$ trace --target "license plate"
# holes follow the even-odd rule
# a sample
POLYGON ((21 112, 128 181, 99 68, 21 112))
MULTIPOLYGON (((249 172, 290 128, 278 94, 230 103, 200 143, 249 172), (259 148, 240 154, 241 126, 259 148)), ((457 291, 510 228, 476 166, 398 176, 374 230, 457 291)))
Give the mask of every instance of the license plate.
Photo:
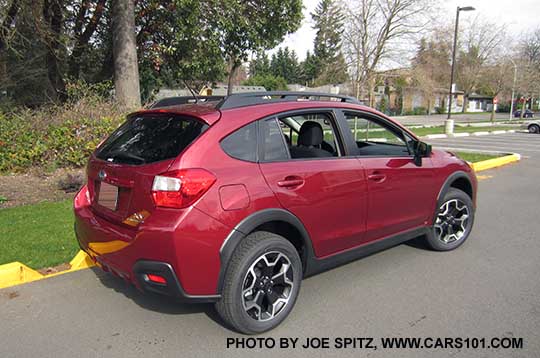
POLYGON ((118 187, 101 181, 98 200, 98 204, 111 210, 116 211, 117 207, 118 195, 118 187))

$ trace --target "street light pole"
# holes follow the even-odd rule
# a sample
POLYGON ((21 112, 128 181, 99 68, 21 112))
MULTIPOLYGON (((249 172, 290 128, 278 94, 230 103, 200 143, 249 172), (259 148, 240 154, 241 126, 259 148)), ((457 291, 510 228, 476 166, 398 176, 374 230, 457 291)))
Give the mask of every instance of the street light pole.
POLYGON ((512 120, 513 114, 514 103, 515 89, 515 85, 517 74, 517 68, 516 64, 513 59, 509 57, 509 58, 513 65, 514 69, 514 74, 512 90, 511 101, 511 105, 510 109, 509 120, 512 120))
POLYGON ((447 118, 445 122, 445 130, 446 134, 453 134, 454 122, 451 118, 452 103, 453 95, 453 88, 455 69, 455 63, 458 31, 459 19, 459 15, 460 11, 472 11, 476 9, 473 6, 461 7, 458 6, 456 12, 456 16, 454 36, 452 56, 451 70, 450 87, 449 92, 448 111, 447 118))

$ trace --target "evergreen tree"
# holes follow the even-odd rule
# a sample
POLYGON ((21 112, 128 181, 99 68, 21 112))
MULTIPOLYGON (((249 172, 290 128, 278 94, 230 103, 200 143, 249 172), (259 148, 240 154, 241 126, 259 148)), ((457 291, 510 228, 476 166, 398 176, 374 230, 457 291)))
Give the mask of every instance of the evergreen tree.
POLYGON ((315 56, 308 50, 306 54, 306 59, 302 62, 301 66, 301 80, 302 84, 308 85, 313 85, 317 77, 318 73, 318 69, 319 65, 317 57, 315 56))
POLYGON ((348 78, 345 62, 341 49, 342 36, 343 30, 344 16, 338 4, 333 0, 321 0, 315 10, 311 15, 314 22, 314 29, 317 31, 314 43, 314 51, 315 61, 311 60, 316 66, 315 70, 316 78, 315 83, 319 85, 338 83, 345 82, 348 78))
POLYGON ((300 73, 298 61, 296 53, 292 49, 292 51, 287 47, 283 48, 280 48, 277 53, 272 56, 272 59, 270 64, 270 68, 272 75, 283 78, 289 83, 297 83, 299 80, 299 73, 300 73))
POLYGON ((255 57, 250 61, 249 68, 249 75, 251 76, 266 75, 271 73, 270 65, 270 60, 268 56, 265 52, 257 53, 255 57))

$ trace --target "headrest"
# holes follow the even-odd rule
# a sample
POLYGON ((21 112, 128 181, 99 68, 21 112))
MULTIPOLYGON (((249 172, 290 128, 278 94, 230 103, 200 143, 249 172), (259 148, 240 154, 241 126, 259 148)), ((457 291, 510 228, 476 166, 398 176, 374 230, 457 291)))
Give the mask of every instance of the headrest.
POLYGON ((317 122, 311 121, 307 121, 302 124, 300 130, 298 140, 298 145, 307 146, 316 146, 320 145, 323 141, 323 131, 322 126, 317 122))

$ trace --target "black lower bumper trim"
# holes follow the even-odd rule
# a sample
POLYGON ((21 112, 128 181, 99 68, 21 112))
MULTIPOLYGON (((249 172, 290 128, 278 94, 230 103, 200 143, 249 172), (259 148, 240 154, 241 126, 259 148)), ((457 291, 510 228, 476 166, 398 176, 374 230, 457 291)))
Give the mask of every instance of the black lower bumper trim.
POLYGON ((172 267, 170 264, 164 262, 141 260, 134 265, 133 270, 136 279, 143 290, 174 297, 183 302, 192 303, 206 303, 218 301, 221 297, 220 295, 190 295, 185 292, 180 284, 172 267), (148 280, 146 274, 153 274, 161 276, 165 278, 167 283, 166 285, 152 282, 148 280))

